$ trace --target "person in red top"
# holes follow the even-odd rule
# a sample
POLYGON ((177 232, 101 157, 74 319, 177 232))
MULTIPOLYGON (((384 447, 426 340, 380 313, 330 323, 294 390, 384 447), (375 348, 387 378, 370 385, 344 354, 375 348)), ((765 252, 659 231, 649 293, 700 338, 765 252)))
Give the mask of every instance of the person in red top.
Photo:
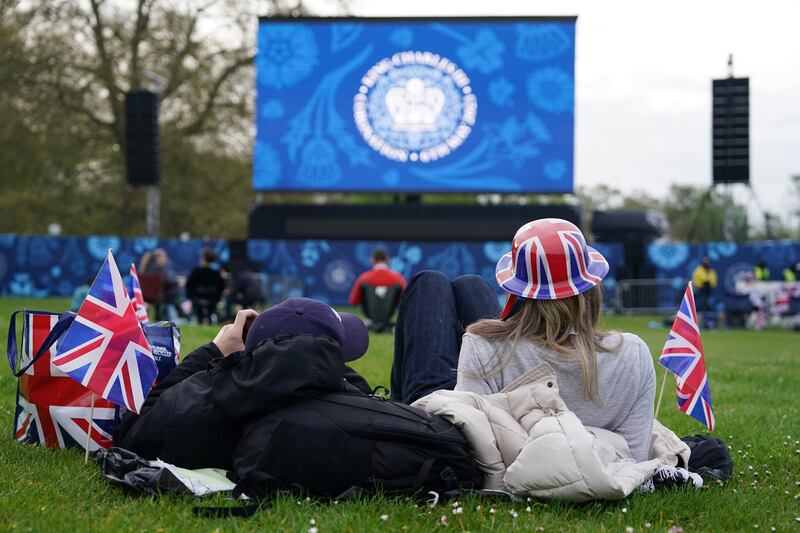
POLYGON ((378 248, 373 251, 371 261, 372 265, 372 269, 362 273, 355 281, 352 287, 349 297, 349 301, 350 305, 357 306, 362 303, 361 290, 361 286, 365 283, 374 287, 400 285, 402 291, 406 286, 406 281, 403 276, 399 273, 390 269, 388 265, 389 257, 388 253, 384 249, 378 248))

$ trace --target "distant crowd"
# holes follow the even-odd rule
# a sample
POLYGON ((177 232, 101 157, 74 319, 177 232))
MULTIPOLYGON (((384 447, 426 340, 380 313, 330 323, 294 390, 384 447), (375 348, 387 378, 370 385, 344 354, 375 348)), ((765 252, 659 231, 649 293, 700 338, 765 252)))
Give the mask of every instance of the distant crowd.
POLYGON ((698 312, 706 328, 721 325, 743 325, 752 329, 761 329, 770 324, 777 326, 781 325, 796 329, 800 326, 800 263, 785 266, 778 277, 773 277, 765 260, 759 261, 750 272, 743 272, 737 281, 733 291, 748 302, 744 306, 714 305, 712 294, 718 283, 717 271, 713 268, 710 258, 705 257, 693 271, 692 279, 698 312))

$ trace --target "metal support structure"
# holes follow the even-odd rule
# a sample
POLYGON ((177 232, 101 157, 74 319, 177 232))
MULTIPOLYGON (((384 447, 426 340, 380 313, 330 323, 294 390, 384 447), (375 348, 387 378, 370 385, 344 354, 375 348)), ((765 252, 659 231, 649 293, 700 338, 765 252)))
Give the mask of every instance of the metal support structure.
POLYGON ((723 193, 722 218, 721 225, 721 230, 722 238, 726 241, 733 241, 735 238, 735 222, 731 216, 733 204, 733 184, 724 184, 723 193))
POLYGON ((701 200, 700 204, 697 208, 692 219, 688 234, 687 239, 690 243, 694 241, 695 234, 700 215, 704 209, 706 204, 709 200, 715 185, 712 184, 706 191, 703 196, 701 200))
POLYGON ((760 201, 753 188, 748 181, 747 188, 750 193, 751 198, 754 202, 759 211, 764 219, 765 227, 765 231, 766 235, 769 240, 774 240, 774 236, 772 231, 771 220, 771 214, 765 210, 760 201))
POLYGON ((147 186, 146 224, 146 231, 149 236, 158 237, 160 233, 160 185, 147 186))
MULTIPOLYGON (((706 191, 701 200, 700 204, 697 208, 693 216, 687 239, 688 242, 694 242, 697 227, 701 213, 710 199, 713 191, 720 185, 724 185, 723 194, 723 209, 722 232, 723 239, 730 241, 734 239, 735 228, 730 217, 734 203, 733 188, 735 184, 723 184, 711 185, 706 191)), ((771 214, 765 210, 751 184, 747 183, 745 185, 749 193, 749 200, 753 203, 764 220, 766 237, 770 240, 774 239, 771 223, 771 214)))

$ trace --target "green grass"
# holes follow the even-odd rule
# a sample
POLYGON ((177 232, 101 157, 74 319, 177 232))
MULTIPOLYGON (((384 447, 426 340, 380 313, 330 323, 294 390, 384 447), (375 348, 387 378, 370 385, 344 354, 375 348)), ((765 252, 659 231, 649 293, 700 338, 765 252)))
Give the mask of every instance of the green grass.
MULTIPOLYGON (((450 503, 431 509, 398 499, 376 498, 330 504, 280 497, 265 511, 250 519, 204 519, 193 516, 191 499, 179 497, 132 497, 102 480, 95 465, 84 465, 82 454, 72 450, 56 451, 15 444, 10 437, 16 383, 7 370, 0 372, 0 531, 87 531, 233 531, 246 530, 307 532, 313 518, 320 533, 335 531, 537 531, 625 531, 626 526, 638 531, 665 531, 678 525, 686 531, 771 531, 800 531, 800 436, 798 391, 800 387, 800 335, 781 331, 707 331, 703 336, 717 423, 715 434, 730 443, 735 463, 735 478, 723 484, 712 483, 702 490, 678 489, 631 497, 623 501, 574 505, 555 502, 500 503, 471 497, 460 500, 464 514, 454 514, 450 503)), ((390 336, 372 336, 369 354, 353 365, 373 384, 387 384, 393 348, 390 336)), ((608 317, 606 327, 636 332, 647 342, 654 354, 660 352, 667 329, 648 329, 649 317, 608 317)), ((680 435, 703 433, 703 427, 692 419, 677 412, 672 391, 667 391, 660 419, 680 435)), ((8 298, 0 300, 1 343, 5 346, 5 325, 12 310, 24 308, 64 310, 67 300, 32 301, 8 298)), ((215 327, 183 327, 184 353, 213 338, 215 327)), ((217 497, 202 504, 228 504, 223 498, 217 497)))

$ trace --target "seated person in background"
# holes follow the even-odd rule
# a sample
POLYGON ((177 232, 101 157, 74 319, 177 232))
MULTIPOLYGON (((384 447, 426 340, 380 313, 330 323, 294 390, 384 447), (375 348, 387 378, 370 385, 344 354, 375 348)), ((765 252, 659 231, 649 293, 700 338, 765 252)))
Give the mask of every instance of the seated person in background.
POLYGON ((186 297, 191 300, 193 309, 199 324, 210 323, 225 288, 225 282, 220 272, 212 266, 216 259, 216 253, 212 250, 208 248, 203 250, 200 265, 192 270, 186 282, 186 297))
POLYGON ((265 288, 262 280, 262 276, 247 260, 237 260, 230 263, 230 278, 228 291, 225 298, 226 320, 232 320, 234 315, 234 306, 238 305, 245 309, 253 308, 258 309, 264 305, 265 299, 265 288))
POLYGON ((143 255, 138 273, 144 290, 144 282, 141 277, 153 275, 161 276, 161 292, 160 301, 153 301, 157 320, 177 320, 179 316, 182 289, 178 279, 170 267, 169 257, 166 251, 160 247, 143 255))
POLYGON ((349 297, 349 304, 355 306, 361 306, 370 323, 371 328, 381 332, 391 327, 390 320, 399 301, 400 295, 406 286, 406 281, 401 274, 388 268, 389 256, 385 249, 378 248, 373 251, 371 260, 372 269, 359 275, 352 287, 349 297), (386 298, 392 299, 387 302, 381 301, 386 298))
POLYGON ((92 283, 94 278, 90 277, 82 284, 75 288, 71 298, 70 309, 73 312, 77 313, 78 310, 88 294, 92 283))

